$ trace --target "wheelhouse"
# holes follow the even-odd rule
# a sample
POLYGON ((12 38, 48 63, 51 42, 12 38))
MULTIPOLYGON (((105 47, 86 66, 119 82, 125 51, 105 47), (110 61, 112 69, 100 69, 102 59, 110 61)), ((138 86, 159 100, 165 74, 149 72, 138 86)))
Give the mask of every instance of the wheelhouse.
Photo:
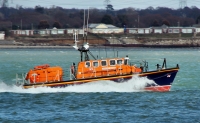
POLYGON ((108 59, 92 60, 79 62, 77 69, 76 77, 77 79, 88 78, 98 77, 107 76, 118 75, 127 74, 135 72, 141 72, 141 69, 134 66, 132 66, 128 65, 128 59, 124 58, 111 58, 113 59, 108 59))

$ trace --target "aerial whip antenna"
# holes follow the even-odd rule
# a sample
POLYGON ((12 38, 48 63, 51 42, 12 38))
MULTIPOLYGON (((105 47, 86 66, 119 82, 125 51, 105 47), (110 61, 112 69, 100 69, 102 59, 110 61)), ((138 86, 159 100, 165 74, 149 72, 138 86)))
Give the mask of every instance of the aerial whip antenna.
POLYGON ((87 41, 88 30, 88 26, 89 16, 89 9, 88 7, 88 12, 87 23, 87 27, 86 31, 87 29, 86 34, 86 43, 87 41))
POLYGON ((84 43, 85 31, 85 8, 84 11, 84 15, 83 28, 83 43, 84 43))

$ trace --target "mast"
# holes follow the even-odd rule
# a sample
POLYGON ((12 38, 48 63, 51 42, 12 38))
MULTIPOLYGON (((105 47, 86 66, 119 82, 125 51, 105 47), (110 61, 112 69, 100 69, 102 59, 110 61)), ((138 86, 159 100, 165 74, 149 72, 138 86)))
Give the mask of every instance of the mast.
POLYGON ((84 42, 85 32, 85 8, 84 10, 84 15, 83 28, 83 43, 86 43, 84 42))
POLYGON ((89 9, 88 7, 88 12, 87 23, 86 36, 86 44, 87 42, 88 31, 88 27, 89 17, 89 9))
POLYGON ((76 40, 77 38, 77 31, 75 31, 75 44, 73 47, 77 50, 80 51, 81 57, 81 61, 87 61, 91 60, 89 59, 89 55, 87 54, 90 54, 96 61, 96 59, 93 55, 89 50, 89 43, 87 41, 88 28, 89 14, 89 8, 88 10, 87 24, 86 33, 86 42, 84 41, 85 33, 85 9, 84 11, 84 15, 83 30, 83 44, 81 48, 78 48, 77 43, 79 41, 76 40), (83 59, 84 56, 84 60, 83 59))

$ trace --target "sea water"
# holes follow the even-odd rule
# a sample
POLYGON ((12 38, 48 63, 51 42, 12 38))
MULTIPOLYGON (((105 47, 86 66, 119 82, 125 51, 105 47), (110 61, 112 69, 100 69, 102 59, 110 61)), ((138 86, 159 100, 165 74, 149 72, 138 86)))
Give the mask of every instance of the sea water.
POLYGON ((165 123, 176 122, 186 123, 191 122, 200 123, 200 82, 199 78, 200 74, 200 48, 116 48, 91 48, 91 51, 95 57, 101 58, 122 57, 129 56, 130 60, 137 64, 141 61, 147 61, 149 65, 149 70, 156 69, 156 64, 162 65, 163 59, 167 58, 167 67, 174 67, 179 63, 180 69, 175 79, 170 92, 155 92, 143 91, 145 84, 152 81, 145 78, 141 78, 135 77, 127 82, 123 83, 115 83, 111 81, 103 81, 67 87, 68 88, 50 88, 46 87, 25 89, 15 86, 16 74, 25 73, 30 69, 37 65, 45 64, 49 64, 52 66, 61 66, 65 72, 65 79, 69 79, 69 70, 70 66, 73 62, 77 63, 80 59, 80 53, 72 49, 0 49, 0 122, 10 123, 35 122, 51 122, 55 123, 66 122, 86 122, 90 123, 103 122, 117 122, 122 123, 131 122, 167 122, 165 123))

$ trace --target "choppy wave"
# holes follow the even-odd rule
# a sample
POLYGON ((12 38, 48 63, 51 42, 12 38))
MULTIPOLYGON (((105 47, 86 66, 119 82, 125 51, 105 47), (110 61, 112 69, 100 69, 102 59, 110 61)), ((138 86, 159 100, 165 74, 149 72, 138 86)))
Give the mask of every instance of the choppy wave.
POLYGON ((126 82, 120 83, 118 83, 110 81, 101 81, 79 85, 69 86, 65 88, 58 88, 42 87, 36 88, 24 89, 13 84, 14 85, 7 85, 6 83, 2 82, 0 82, 0 93, 8 92, 15 93, 31 93, 35 94, 40 93, 47 93, 66 92, 84 93, 101 92, 135 92, 144 91, 144 88, 147 83, 154 83, 153 81, 149 80, 146 78, 133 77, 132 79, 126 82))

